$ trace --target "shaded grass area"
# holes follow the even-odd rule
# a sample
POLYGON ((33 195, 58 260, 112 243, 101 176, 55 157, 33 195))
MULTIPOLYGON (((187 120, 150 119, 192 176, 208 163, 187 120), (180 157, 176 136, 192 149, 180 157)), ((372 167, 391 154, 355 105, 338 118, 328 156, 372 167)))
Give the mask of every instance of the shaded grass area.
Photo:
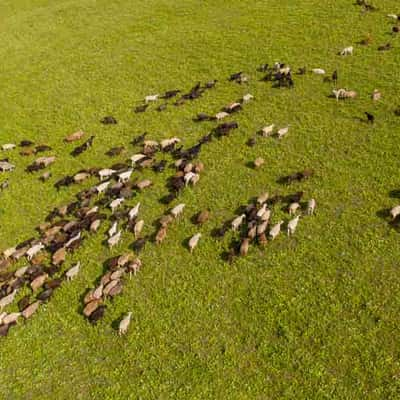
MULTIPOLYGON (((19 1, 4 1, 0 6, 1 36, 0 143, 17 142, 26 138, 52 146, 59 160, 51 167, 53 178, 44 185, 23 170, 33 159, 8 153, 18 169, 9 176, 10 188, 0 194, 0 241, 2 250, 35 234, 34 229, 54 206, 67 203, 81 188, 76 186, 58 191, 51 185, 64 175, 88 166, 108 166, 114 162, 104 154, 111 146, 126 145, 129 156, 135 149, 128 144, 134 136, 147 130, 155 140, 178 135, 188 147, 215 126, 211 123, 193 124, 192 117, 198 112, 213 112, 250 91, 256 98, 236 117, 240 128, 229 137, 206 146, 198 158, 207 166, 197 187, 185 190, 179 200, 187 204, 183 218, 169 229, 167 239, 160 247, 148 245, 141 256, 144 267, 137 277, 127 282, 123 295, 110 303, 104 320, 93 328, 80 314, 81 296, 102 273, 102 261, 125 250, 134 239, 126 233, 122 245, 111 252, 101 245, 106 227, 98 235, 90 237, 67 263, 81 260, 82 270, 76 280, 58 290, 51 301, 29 322, 11 330, 9 336, 0 343, 0 388, 4 398, 93 398, 398 398, 399 389, 399 353, 396 335, 399 318, 398 235, 377 212, 395 205, 388 192, 398 188, 398 119, 392 111, 400 104, 398 72, 400 40, 389 36, 391 25, 385 14, 397 11, 395 1, 381 0, 378 12, 360 15, 359 8, 347 0, 268 1, 198 2, 186 0, 183 4, 157 0, 143 2, 101 1, 19 1), (210 231, 234 216, 235 209, 265 190, 285 194, 299 190, 318 201, 317 216, 302 220, 294 238, 281 237, 263 249, 252 247, 248 256, 228 266, 220 257, 234 235, 230 233, 221 242, 211 238, 210 231), (304 65, 339 71, 339 85, 359 92, 358 100, 338 103, 328 97, 333 86, 312 75, 296 77, 293 91, 272 89, 269 83, 258 82, 257 64, 279 60, 288 63, 295 69, 304 65), (131 112, 145 95, 175 88, 188 89, 197 82, 217 78, 221 83, 201 99, 179 108, 171 106, 162 114, 152 110, 140 115, 131 112), (63 137, 79 128, 96 136, 93 149, 74 160, 69 154, 73 146, 62 143, 63 137), (190 216, 210 206, 213 218, 200 229, 204 236, 192 256, 182 243, 199 229, 190 223, 190 216), (255 148, 245 146, 248 137, 268 123, 292 126, 283 141, 259 138, 255 148), (275 183, 279 177, 306 168, 315 169, 316 177, 288 188, 275 183), (112 326, 127 310, 134 312, 128 336, 119 339, 112 326), (362 39, 369 32, 375 39, 370 47, 356 46, 354 57, 338 58, 337 51, 362 39), (252 77, 247 87, 227 83, 226 77, 241 69, 252 77), (376 115, 376 124, 372 127, 358 120, 367 109, 376 115), (260 155, 267 163, 256 172, 245 165, 260 155), (102 126, 98 120, 111 113, 120 122, 115 126, 102 126), (376 47, 392 39, 394 50, 380 54, 376 47), (373 104, 369 96, 376 87, 384 94, 382 100, 373 104)), ((152 232, 151 222, 167 209, 157 201, 167 192, 164 179, 172 173, 170 169, 159 176, 148 173, 156 185, 129 202, 141 201, 146 233, 152 232)))

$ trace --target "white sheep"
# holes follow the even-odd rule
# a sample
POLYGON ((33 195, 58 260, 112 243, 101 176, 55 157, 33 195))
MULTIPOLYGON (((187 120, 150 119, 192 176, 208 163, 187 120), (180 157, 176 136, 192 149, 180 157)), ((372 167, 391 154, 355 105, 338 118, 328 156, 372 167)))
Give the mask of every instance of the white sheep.
POLYGON ((118 180, 120 183, 124 183, 128 181, 130 178, 132 174, 133 170, 131 169, 128 170, 124 172, 119 174, 118 176, 118 180))
POLYGON ((147 157, 146 156, 146 155, 139 153, 134 155, 130 158, 130 159, 132 163, 132 167, 133 166, 141 160, 147 157))
POLYGON ((76 264, 68 270, 66 271, 65 275, 68 281, 72 280, 79 272, 80 268, 80 261, 78 261, 77 264, 76 264))
POLYGON ((263 128, 262 129, 262 136, 267 137, 271 136, 273 133, 273 131, 275 126, 276 125, 272 124, 268 126, 266 126, 263 128))
POLYGON ((119 334, 120 336, 126 334, 131 321, 132 312, 129 312, 121 321, 119 325, 119 334))
POLYGON ((297 227, 300 216, 299 214, 298 216, 297 216, 291 220, 289 222, 287 226, 287 235, 289 236, 294 234, 297 227))
POLYGON ((394 207, 390 210, 390 214, 392 218, 392 220, 395 220, 400 214, 400 205, 398 205, 394 207))
POLYGON ((115 235, 117 233, 118 229, 118 223, 116 220, 112 225, 108 231, 108 236, 111 237, 115 235))
POLYGON ((283 221, 281 221, 279 222, 271 228, 270 233, 269 231, 269 236, 270 236, 272 240, 276 238, 279 234, 281 229, 281 225, 283 224, 283 221))
POLYGON ((116 171, 112 169, 107 168, 100 170, 98 173, 99 176, 101 181, 105 180, 104 179, 109 177, 113 175, 116 171))
POLYGON ((267 209, 267 204, 264 203, 261 208, 257 211, 257 214, 256 214, 259 219, 266 211, 267 209))
POLYGON ((95 189, 99 195, 100 194, 103 193, 108 187, 111 183, 111 181, 108 181, 104 182, 96 186, 95 189))
POLYGON ((234 219, 231 224, 233 230, 236 231, 244 221, 247 215, 243 214, 234 219))
POLYGON ((290 215, 294 215, 298 209, 299 209, 300 205, 298 202, 294 202, 290 204, 288 208, 289 214, 290 215))
POLYGON ((222 112, 218 112, 215 116, 215 117, 217 120, 221 120, 229 116, 230 114, 224 111, 220 111, 222 112))
POLYGON ((312 72, 315 74, 320 75, 324 75, 326 73, 324 69, 318 68, 314 68, 316 69, 312 69, 312 72))
POLYGON ((182 213, 184 208, 185 208, 185 204, 181 203, 174 207, 171 211, 171 215, 175 218, 176 218, 182 213))
POLYGON ((353 46, 349 46, 345 48, 340 52, 341 57, 342 56, 353 55, 353 50, 354 50, 353 46))
POLYGON ((4 172, 13 171, 15 169, 15 165, 12 164, 6 161, 0 161, 0 171, 4 172))
POLYGON ((3 145, 2 146, 2 150, 5 151, 11 150, 15 148, 16 146, 16 145, 12 143, 8 143, 3 145))
POLYGON ((158 100, 159 96, 159 94, 154 94, 156 95, 149 95, 145 96, 145 103, 154 102, 158 100))
POLYGON ((121 230, 120 230, 113 236, 109 238, 107 242, 110 248, 118 244, 121 238, 121 230))
POLYGON ((162 140, 160 143, 162 149, 164 149, 169 146, 179 143, 182 140, 178 139, 180 138, 174 137, 173 138, 167 139, 162 140))
POLYGON ((277 131, 278 139, 282 139, 288 132, 289 130, 289 126, 282 128, 277 131))
POLYGON ((134 227, 134 236, 137 237, 139 236, 144 226, 144 220, 140 220, 137 222, 136 223, 134 227))
POLYGON ((189 186, 188 185, 192 180, 196 174, 192 172, 189 172, 184 175, 185 186, 189 186))
POLYGON ((200 234, 202 233, 198 233, 191 237, 191 238, 188 243, 191 254, 192 253, 194 249, 197 245, 202 235, 200 234))
POLYGON ((314 200, 313 198, 309 200, 307 206, 307 214, 309 215, 313 215, 316 207, 316 203, 315 198, 314 200))
POLYGON ((65 243, 65 247, 67 248, 71 246, 73 242, 74 242, 80 239, 81 235, 81 234, 80 230, 76 235, 71 238, 65 243))
POLYGON ((137 217, 137 215, 138 215, 141 203, 139 202, 138 202, 135 207, 134 207, 129 211, 128 216, 129 220, 131 220, 137 217))
POLYGON ((13 255, 16 251, 16 248, 14 247, 10 247, 12 248, 9 248, 3 251, 3 254, 6 259, 7 259, 13 255))
POLYGON ((244 95, 242 99, 243 99, 243 102, 248 102, 253 99, 254 99, 254 96, 250 94, 245 94, 247 95, 244 95))
POLYGON ((117 198, 112 201, 109 206, 110 206, 111 211, 113 214, 115 210, 123 203, 125 199, 123 198, 117 198))
POLYGON ((26 255, 28 260, 30 260, 38 253, 43 249, 44 249, 44 245, 42 243, 38 243, 27 250, 26 255))

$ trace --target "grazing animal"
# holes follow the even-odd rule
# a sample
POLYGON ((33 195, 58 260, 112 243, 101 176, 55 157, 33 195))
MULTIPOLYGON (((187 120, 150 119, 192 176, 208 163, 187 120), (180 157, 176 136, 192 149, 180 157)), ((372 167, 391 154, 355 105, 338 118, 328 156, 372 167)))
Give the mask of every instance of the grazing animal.
POLYGON ((345 89, 341 88, 343 89, 333 90, 332 93, 338 102, 339 99, 355 98, 357 97, 357 93, 354 91, 349 91, 345 89))
POLYGON ((289 214, 290 215, 294 215, 299 208, 300 208, 300 204, 298 202, 294 202, 290 204, 288 208, 289 214))
POLYGON ((257 169, 261 167, 265 162, 265 160, 263 158, 259 157, 255 159, 254 163, 254 167, 257 169))
POLYGON ((140 234, 144 226, 144 220, 139 220, 139 221, 135 223, 134 230, 134 235, 136 239, 140 234))
POLYGON ((158 231, 155 238, 156 242, 157 246, 158 245, 166 238, 167 234, 167 228, 164 226, 162 226, 158 231))
POLYGON ((391 49, 392 47, 391 43, 387 43, 387 44, 379 46, 378 49, 378 51, 387 51, 391 49))
POLYGON ((367 117, 368 122, 372 124, 374 123, 375 119, 374 115, 370 114, 372 113, 366 112, 365 113, 365 114, 367 117))
POLYGON ((214 88, 216 84, 219 81, 215 80, 211 80, 213 81, 206 82, 204 86, 206 89, 210 89, 214 88))
POLYGON ((135 106, 134 112, 137 113, 141 113, 145 112, 149 105, 150 104, 142 104, 144 105, 140 105, 136 107, 135 106))
POLYGON ((83 131, 78 131, 71 134, 64 139, 64 141, 69 143, 72 142, 80 140, 85 134, 83 131))
POLYGON ((266 126, 261 130, 262 136, 267 137, 271 136, 273 133, 273 131, 275 126, 276 125, 272 124, 268 126, 266 126))
POLYGON ((381 94, 379 90, 377 89, 375 89, 372 94, 372 99, 375 101, 377 101, 381 99, 381 94))
POLYGON ((116 220, 112 225, 111 227, 108 231, 108 236, 111 237, 115 235, 117 233, 118 229, 118 224, 116 220))
POLYGON ((131 169, 128 170, 124 172, 119 174, 118 176, 118 180, 120 183, 124 183, 128 182, 132 174, 133 170, 131 169))
POLYGON ((254 96, 250 94, 247 94, 243 96, 242 101, 246 103, 247 102, 248 102, 253 99, 254 99, 254 96))
POLYGON ((16 323, 18 319, 21 315, 21 313, 19 312, 14 312, 9 314, 4 317, 2 323, 5 325, 16 323))
POLYGON ((270 231, 269 234, 272 240, 276 238, 279 235, 281 228, 282 223, 283 225, 283 221, 280 221, 280 222, 273 226, 270 231))
POLYGON ((103 118, 100 122, 103 124, 108 125, 112 125, 117 124, 117 120, 112 116, 107 116, 103 118))
POLYGON ((343 49, 339 54, 342 56, 353 55, 353 50, 354 50, 353 46, 349 46, 343 49))
POLYGON ((141 203, 140 202, 136 204, 136 206, 131 209, 128 214, 129 220, 131 220, 137 217, 137 215, 138 215, 141 203))
POLYGON ((215 116, 216 120, 221 120, 229 116, 230 114, 224 111, 220 111, 222 112, 218 112, 215 116))
POLYGON ((316 69, 312 69, 312 72, 315 74, 320 75, 324 75, 326 73, 324 69, 318 68, 314 68, 316 69))
POLYGON ((152 186, 152 181, 148 179, 146 179, 139 182, 135 185, 137 189, 142 190, 151 186, 152 186))
POLYGON ((146 104, 150 102, 154 102, 158 100, 159 94, 154 94, 156 95, 151 95, 145 96, 145 102, 146 104))
POLYGON ((4 151, 8 151, 13 149, 16 148, 16 145, 12 143, 8 143, 3 145, 2 146, 2 150, 4 151))
POLYGON ((78 261, 75 265, 68 270, 67 270, 65 274, 67 281, 71 281, 79 272, 81 263, 78 261))
POLYGON ((181 203, 174 207, 171 211, 171 215, 175 218, 176 218, 182 213, 184 208, 185 208, 185 204, 181 203))
POLYGON ((16 288, 15 290, 8 295, 0 299, 0 311, 6 306, 10 304, 14 301, 15 296, 17 292, 16 288))
POLYGON ((165 99, 169 99, 174 97, 182 91, 178 90, 169 90, 171 91, 166 91, 163 97, 161 98, 165 99))
POLYGON ((15 169, 15 165, 12 164, 7 161, 3 161, 5 160, 1 161, 0 162, 0 171, 5 172, 13 171, 15 169))
POLYGON ((250 241, 250 239, 248 238, 244 238, 241 243, 240 248, 240 255, 242 256, 246 256, 248 252, 250 241))
POLYGON ((232 228, 234 231, 238 230, 238 229, 245 219, 247 215, 243 214, 234 219, 231 224, 232 228))
POLYGON ((26 255, 28 260, 32 260, 33 257, 43 249, 44 249, 44 245, 42 243, 38 243, 27 250, 26 255))
POLYGON ((89 319, 90 323, 94 324, 98 323, 96 322, 101 319, 104 315, 106 308, 106 306, 105 305, 101 305, 94 311, 93 311, 89 317, 89 319))
POLYGON ((262 194, 257 198, 257 202, 258 204, 262 204, 266 202, 267 202, 267 201, 269 197, 269 193, 267 192, 266 192, 262 194))
POLYGON ((130 158, 132 163, 132 167, 133 166, 137 163, 144 159, 145 157, 146 159, 146 155, 142 154, 136 154, 134 155, 130 158))
POLYGON ((121 321, 119 325, 119 334, 120 336, 126 334, 131 321, 132 312, 129 312, 121 321))
POLYGON ((332 74, 332 81, 336 84, 338 80, 338 73, 336 69, 332 74))
POLYGON ((111 248, 118 244, 121 238, 121 230, 120 230, 113 236, 108 239, 107 242, 110 248, 111 248))
POLYGON ((35 302, 31 304, 24 308, 21 314, 22 315, 24 319, 29 319, 38 309, 41 303, 40 301, 35 301, 35 302))
POLYGON ((188 243, 191 254, 196 246, 197 246, 200 239, 202 235, 200 234, 202 233, 198 233, 191 237, 191 238, 188 243))
POLYGON ((316 207, 316 203, 315 199, 311 199, 308 201, 307 208, 307 214, 309 215, 313 215, 316 207))
POLYGON ((287 228, 287 235, 289 236, 294 234, 297 227, 300 216, 299 215, 289 221, 287 228))
POLYGON ((277 131, 277 133, 278 139, 282 139, 288 132, 289 131, 289 127, 288 126, 283 128, 282 128, 277 131))
POLYGON ((110 203, 110 208, 112 212, 113 214, 115 210, 123 203, 125 199, 123 198, 118 198, 114 200, 110 203))
POLYGON ((392 220, 395 220, 400 214, 400 205, 398 205, 394 207, 390 210, 390 214, 392 218, 392 220))
POLYGON ((197 215, 196 219, 196 223, 200 225, 201 225, 208 221, 210 217, 210 213, 209 210, 204 210, 197 215))
POLYGON ((83 312, 84 316, 89 317, 99 306, 101 304, 101 300, 99 299, 95 299, 90 302, 84 307, 83 312))

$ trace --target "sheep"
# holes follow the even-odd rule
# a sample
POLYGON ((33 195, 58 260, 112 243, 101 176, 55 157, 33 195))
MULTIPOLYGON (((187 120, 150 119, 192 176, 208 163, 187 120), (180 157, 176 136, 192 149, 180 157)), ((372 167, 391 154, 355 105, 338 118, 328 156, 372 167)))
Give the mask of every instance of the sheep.
POLYGON ((146 155, 139 153, 134 155, 130 158, 130 159, 132 163, 132 167, 137 163, 143 159, 146 158, 146 155))
POLYGON ((55 162, 56 158, 55 156, 52 156, 48 157, 40 157, 34 161, 34 164, 39 166, 46 167, 50 165, 55 162))
POLYGON ((81 235, 81 234, 80 230, 79 232, 68 240, 65 244, 66 249, 67 248, 70 247, 73 243, 80 239, 81 235))
POLYGON ((294 215, 300 206, 301 205, 297 202, 294 202, 290 204, 288 208, 289 214, 290 215, 294 215))
POLYGON ((6 306, 10 304, 14 301, 15 296, 17 292, 17 289, 16 289, 8 295, 0 299, 0 311, 6 306))
POLYGON ((196 174, 192 172, 189 172, 184 175, 185 186, 189 186, 188 185, 192 180, 196 174))
POLYGON ((377 101, 381 99, 381 94, 379 90, 377 89, 375 89, 372 94, 372 96, 371 96, 373 101, 377 101))
POLYGON ((108 178, 118 171, 112 170, 114 169, 104 168, 106 169, 101 169, 98 173, 100 180, 101 181, 102 181, 106 178, 108 178))
POLYGON ((99 228, 101 224, 101 220, 99 219, 94 220, 92 223, 91 223, 89 228, 91 232, 97 232, 97 231, 99 228))
POLYGON ((272 240, 276 238, 279 234, 281 229, 281 225, 283 224, 283 221, 280 221, 272 227, 269 233, 269 237, 270 236, 272 240))
MULTIPOLYGON (((307 214, 309 215, 313 215, 316 207, 316 203, 315 199, 311 199, 308 201, 307 208, 307 214)), ((400 212, 400 207, 399 210, 400 212)))
POLYGON ((35 278, 31 283, 31 290, 35 292, 43 286, 49 276, 48 274, 42 274, 35 278))
POLYGON ((144 226, 144 220, 140 220, 135 224, 134 229, 134 235, 136 239, 140 234, 144 226))
POLYGON ((196 216, 196 223, 200 225, 201 225, 208 221, 210 217, 210 212, 209 210, 205 210, 201 212, 196 216))
POLYGON ((108 231, 108 236, 111 237, 115 235, 117 233, 118 229, 118 224, 116 220, 112 225, 108 231))
POLYGON ((171 212, 170 212, 173 217, 176 218, 182 213, 184 208, 185 208, 185 204, 181 203, 182 204, 179 204, 172 209, 171 212))
POLYGON ((138 216, 139 211, 141 203, 139 202, 138 202, 135 207, 134 207, 129 211, 128 216, 129 220, 132 220, 138 216))
POLYGON ((246 216, 247 215, 243 214, 237 217, 232 221, 231 226, 234 231, 237 231, 240 226, 243 222, 245 220, 246 216))
POLYGON ((131 169, 128 170, 124 172, 119 174, 118 177, 118 182, 122 183, 126 183, 130 178, 132 174, 133 170, 131 169))
POLYGON ((76 141, 81 139, 85 134, 82 130, 75 132, 71 134, 64 139, 64 141, 69 143, 72 142, 76 141))
POLYGON ((166 238, 167 234, 167 228, 164 226, 162 226, 158 231, 155 238, 156 244, 158 245, 166 238))
POLYGON ((108 181, 104 182, 100 184, 95 187, 95 191, 99 194, 103 193, 108 187, 111 183, 111 181, 108 181))
POLYGON ((324 69, 318 68, 314 68, 316 69, 312 69, 312 72, 315 74, 320 75, 324 75, 326 73, 324 69))
POLYGON ((250 94, 247 94, 243 96, 242 101, 244 102, 248 102, 253 99, 254 99, 254 96, 250 94))
POLYGON ((2 146, 2 150, 5 151, 11 150, 15 148, 16 146, 16 145, 12 143, 8 143, 3 145, 2 146))
POLYGON ((353 50, 354 50, 353 46, 349 46, 343 49, 339 54, 342 56, 353 55, 353 50))
POLYGON ((390 214, 392 218, 392 220, 395 220, 400 214, 400 205, 398 205, 394 207, 390 210, 390 214))
POLYGON ((123 198, 117 198, 112 201, 109 206, 111 210, 112 213, 123 203, 125 199, 123 198))
POLYGON ((71 281, 79 272, 80 268, 80 261, 78 261, 75 265, 68 270, 67 270, 65 274, 67 281, 71 281))
POLYGON ((269 221, 271 215, 271 211, 270 209, 266 209, 264 213, 260 216, 260 220, 263 221, 269 221))
POLYGON ((62 247, 52 254, 52 264, 56 266, 60 265, 65 261, 66 257, 66 251, 65 247, 62 247))
POLYGON ((149 95, 145 96, 145 102, 146 104, 150 102, 154 102, 158 100, 159 96, 159 94, 154 94, 156 95, 149 95))
POLYGON ((299 214, 298 216, 297 216, 291 220, 289 222, 287 226, 287 235, 289 236, 294 234, 297 227, 300 216, 299 214))
POLYGON ((163 140, 160 143, 162 151, 163 150, 180 142, 181 140, 179 138, 175 137, 172 138, 163 140))
POLYGON ((16 323, 18 319, 21 315, 21 313, 19 312, 14 312, 7 315, 3 318, 3 323, 4 325, 16 323))
POLYGON ((256 216, 259 218, 264 214, 267 209, 267 204, 264 203, 261 208, 257 211, 256 216))
POLYGON ((28 319, 36 312, 39 307, 41 303, 40 301, 35 301, 35 302, 31 304, 24 308, 21 314, 22 315, 24 319, 28 319))
POLYGON ((3 319, 7 316, 7 313, 5 312, 1 312, 0 315, 0 325, 4 324, 3 323, 3 319))
POLYGON ((43 249, 44 249, 44 245, 43 244, 39 242, 39 243, 33 246, 27 250, 26 255, 28 260, 30 260, 38 253, 43 249))
POLYGON ((136 183, 136 185, 137 189, 142 190, 148 187, 152 186, 152 181, 148 179, 146 179, 136 183))
POLYGON ((268 126, 266 126, 261 130, 262 136, 267 137, 271 136, 273 132, 275 126, 276 125, 272 124, 268 126))
POLYGON ((89 316, 98 308, 101 303, 101 299, 95 299, 88 303, 87 303, 83 310, 83 315, 87 317, 91 317, 89 316))
POLYGON ((244 238, 241 243, 240 248, 240 255, 243 256, 247 255, 249 247, 250 242, 249 238, 244 238))
POLYGON ((108 239, 107 242, 110 248, 111 248, 118 244, 121 238, 121 230, 120 230, 113 236, 108 239))
POLYGON ((257 225, 256 232, 256 233, 258 236, 264 234, 269 224, 269 219, 264 221, 261 224, 257 225))
POLYGON ((254 168, 258 169, 259 168, 265 163, 265 160, 263 158, 259 157, 255 159, 254 164, 254 168))
POLYGON ((342 99, 353 98, 353 99, 357 97, 357 93, 354 91, 349 91, 345 89, 339 89, 337 90, 333 90, 332 92, 335 97, 337 100, 342 99))
POLYGON ((3 257, 4 255, 5 259, 7 259, 13 255, 16 251, 16 248, 14 247, 11 248, 9 248, 3 251, 3 257))
POLYGON ((198 233, 191 237, 188 243, 189 249, 190 249, 190 253, 192 253, 194 249, 197 245, 202 235, 200 234, 202 233, 198 233))
POLYGON ((224 111, 220 111, 222 112, 218 112, 215 116, 216 120, 218 120, 218 121, 223 119, 229 116, 230 114, 224 111))
POLYGON ((119 325, 119 331, 118 331, 120 336, 126 334, 131 321, 132 312, 129 312, 121 321, 119 325))
POLYGON ((282 139, 288 132, 289 128, 289 126, 282 128, 277 131, 277 133, 278 139, 282 139))
POLYGON ((12 164, 7 161, 0 161, 0 171, 3 172, 9 172, 14 170, 15 169, 15 165, 12 164))

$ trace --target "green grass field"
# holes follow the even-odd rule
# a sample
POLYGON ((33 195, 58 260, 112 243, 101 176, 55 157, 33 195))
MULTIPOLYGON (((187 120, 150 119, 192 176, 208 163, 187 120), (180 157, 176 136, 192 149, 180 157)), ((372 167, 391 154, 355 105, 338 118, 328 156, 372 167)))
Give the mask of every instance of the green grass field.
MULTIPOLYGON (((400 38, 390 36, 392 22, 385 14, 399 12, 398 0, 374 1, 379 11, 362 14, 352 0, 211 1, 31 0, 0 1, 0 94, 0 144, 28 139, 52 146, 58 161, 49 168, 54 176, 45 184, 23 170, 35 157, 21 157, 17 149, 5 154, 17 167, 14 172, 0 174, 0 181, 8 178, 11 186, 0 194, 0 251, 38 234, 34 230, 54 207, 71 202, 77 192, 94 184, 95 180, 56 191, 55 181, 82 168, 110 165, 136 152, 129 142, 145 130, 156 140, 178 135, 187 148, 216 125, 211 122, 196 124, 191 119, 199 112, 213 113, 248 92, 256 97, 235 117, 240 127, 228 137, 205 146, 198 159, 206 165, 197 187, 185 189, 177 202, 187 203, 183 218, 173 224, 161 246, 148 244, 140 256, 144 265, 137 277, 127 281, 122 295, 109 302, 105 318, 93 327, 81 314, 83 293, 96 284, 106 259, 126 251, 134 236, 126 231, 122 243, 111 251, 102 244, 108 224, 85 240, 82 247, 66 260, 65 269, 80 259, 83 268, 75 280, 62 286, 31 320, 17 324, 0 343, 0 399, 400 399, 400 352, 398 334, 400 302, 399 234, 379 212, 400 202, 388 193, 399 188, 399 118, 393 112, 400 105, 399 88, 400 38), (317 201, 316 216, 301 219, 294 238, 282 235, 264 248, 252 246, 247 256, 230 265, 220 258, 234 236, 230 231, 222 241, 214 240, 209 232, 234 216, 237 208, 264 191, 287 194, 300 190, 317 201), (255 70, 260 63, 286 62, 295 70, 303 66, 339 71, 339 86, 358 91, 358 99, 338 103, 329 97, 333 85, 312 74, 295 76, 295 89, 273 89, 269 83, 259 81, 263 74, 255 70), (176 88, 189 89, 198 81, 203 82, 218 78, 217 87, 182 107, 169 106, 167 111, 136 114, 131 111, 146 95, 176 88), (96 136, 93 148, 75 159, 69 154, 75 145, 62 143, 65 136, 79 129, 96 136), (284 140, 259 138, 255 148, 244 144, 257 130, 271 123, 291 128, 284 140), (279 177, 307 168, 315 169, 315 177, 286 187, 276 182, 279 177), (128 310, 134 312, 127 336, 119 337, 114 326, 128 310), (190 217, 209 206, 213 218, 200 228, 191 223, 190 217), (227 76, 243 69, 251 78, 248 86, 227 82, 227 76), (182 242, 199 230, 204 235, 192 256, 182 242), (104 154, 112 146, 126 145, 128 154, 111 159, 104 154), (104 115, 115 115, 119 124, 107 127, 98 122, 104 115), (339 57, 336 52, 349 45, 355 46, 355 56, 339 57), (267 163, 256 171, 246 165, 260 155, 267 163), (377 116, 374 126, 359 121, 367 110, 377 116), (369 33, 375 39, 369 47, 355 44, 369 33), (370 96, 375 87, 382 91, 382 100, 373 103, 370 96), (387 52, 377 52, 377 47, 390 41, 394 48, 387 52)), ((157 200, 167 193, 164 180, 174 172, 169 169, 163 173, 144 172, 156 184, 128 202, 133 205, 141 201, 146 234, 154 231, 153 221, 169 208, 157 200)), ((273 217, 273 223, 288 215, 279 210, 273 217)))

